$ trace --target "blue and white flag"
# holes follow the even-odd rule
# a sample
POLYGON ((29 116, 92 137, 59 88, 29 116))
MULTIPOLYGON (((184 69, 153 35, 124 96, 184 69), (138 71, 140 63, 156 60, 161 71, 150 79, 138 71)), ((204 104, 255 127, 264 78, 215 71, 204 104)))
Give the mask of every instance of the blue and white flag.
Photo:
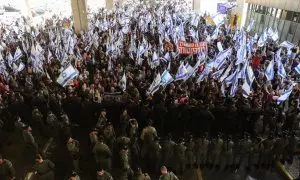
POLYGON ((52 53, 51 52, 49 48, 48 50, 48 57, 47 55, 48 64, 50 64, 52 59, 53 59, 52 53))
POLYGON ((78 75, 78 73, 72 65, 69 65, 66 69, 62 71, 57 80, 57 83, 64 87, 74 78, 78 75))
POLYGON ((278 103, 286 101, 289 97, 293 90, 293 85, 290 85, 288 89, 283 92, 277 100, 277 102, 280 102, 278 103))
POLYGON ((14 55, 13 62, 17 61, 19 59, 23 56, 23 54, 19 47, 17 47, 17 48, 14 55))
POLYGON ((258 47, 263 47, 267 39, 268 35, 267 36, 267 31, 265 30, 262 34, 258 41, 258 47))
POLYGON ((295 71, 299 74, 300 74, 300 63, 295 67, 295 71))
POLYGON ((247 27, 246 31, 249 32, 250 32, 254 25, 254 22, 256 22, 252 19, 251 19, 247 27))
POLYGON ((160 62, 159 58, 156 52, 154 52, 152 57, 152 61, 153 65, 158 66, 159 66, 160 62))
POLYGON ((288 49, 291 49, 295 47, 296 46, 292 43, 288 41, 286 41, 282 42, 279 46, 280 47, 284 47, 288 49))
POLYGON ((7 56, 7 57, 8 64, 11 68, 12 66, 13 61, 14 63, 13 58, 10 52, 9 53, 7 56))
POLYGON ((256 42, 258 39, 258 35, 259 34, 255 33, 254 37, 253 37, 256 42))
POLYGON ((194 67, 193 67, 188 63, 186 63, 185 67, 187 71, 188 75, 184 80, 186 80, 194 74, 194 67))
POLYGON ((230 92, 230 96, 233 97, 234 97, 238 86, 238 73, 236 73, 233 78, 232 83, 231 89, 230 92))
POLYGON ((239 72, 238 68, 237 68, 234 73, 233 73, 225 79, 225 82, 227 86, 235 82, 235 81, 238 76, 238 72, 239 72))
POLYGON ((223 65, 226 61, 226 58, 232 54, 232 48, 230 48, 218 54, 213 62, 213 67, 214 67, 219 70, 223 65))
POLYGON ((286 76, 286 72, 284 67, 281 61, 281 57, 280 55, 281 51, 281 47, 276 53, 275 57, 278 67, 278 74, 283 78, 287 77, 286 76))
POLYGON ((233 64, 232 62, 227 68, 226 70, 220 78, 220 80, 219 78, 220 82, 222 82, 226 79, 224 78, 227 78, 232 68, 233 64))
POLYGON ((169 52, 167 52, 163 58, 163 60, 169 62, 171 57, 170 56, 169 52))
POLYGON ((119 83, 119 86, 123 92, 126 91, 126 82, 127 82, 125 73, 124 73, 119 83))
POLYGON ((183 62, 182 62, 179 67, 176 74, 176 81, 180 80, 185 79, 187 78, 189 74, 188 73, 186 67, 185 67, 183 62))
POLYGON ((224 25, 224 16, 220 14, 218 14, 212 17, 212 18, 214 22, 217 27, 218 29, 220 25, 221 26, 223 23, 224 25))
POLYGON ((242 64, 240 63, 244 64, 246 59, 247 59, 246 52, 247 54, 247 46, 248 45, 244 44, 243 45, 242 44, 237 52, 237 60, 235 64, 235 65, 242 64))
POLYGON ((226 68, 223 68, 219 70, 210 75, 210 77, 214 79, 218 79, 222 74, 225 69, 226 68))
POLYGON ((242 87, 243 91, 243 96, 246 98, 250 95, 251 91, 251 87, 253 82, 255 78, 253 71, 251 67, 251 66, 248 65, 246 70, 245 79, 245 80, 242 87))
POLYGON ((220 53, 221 52, 224 50, 222 45, 221 42, 219 42, 217 43, 217 47, 220 53))
POLYGON ((272 80, 274 77, 274 60, 272 60, 269 64, 265 71, 265 75, 268 81, 272 80))
POLYGON ((156 77, 153 81, 150 87, 149 88, 148 92, 149 92, 153 95, 159 88, 161 84, 161 77, 159 72, 156 77))
POLYGON ((169 84, 174 81, 174 79, 171 75, 166 69, 162 74, 161 76, 161 80, 160 84, 163 86, 165 86, 169 84))

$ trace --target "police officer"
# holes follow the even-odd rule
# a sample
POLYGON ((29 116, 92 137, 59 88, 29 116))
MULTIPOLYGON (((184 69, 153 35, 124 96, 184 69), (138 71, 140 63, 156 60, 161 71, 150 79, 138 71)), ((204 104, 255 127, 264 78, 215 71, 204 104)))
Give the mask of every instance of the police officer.
POLYGON ((247 132, 243 134, 245 135, 244 136, 242 140, 241 141, 241 158, 240 165, 243 160, 245 163, 246 168, 248 169, 249 167, 249 157, 251 153, 252 147, 251 149, 252 145, 252 141, 250 136, 247 132))
POLYGON ((176 145, 176 144, 172 139, 172 135, 170 134, 168 134, 165 140, 162 144, 162 163, 166 165, 168 167, 172 167, 173 163, 174 153, 174 148, 176 145))
POLYGON ((55 176, 54 171, 55 166, 53 162, 49 160, 44 160, 40 154, 37 154, 35 158, 35 160, 36 164, 33 167, 33 169, 36 175, 38 180, 55 180, 55 176))
POLYGON ((127 111, 127 109, 124 109, 120 117, 120 135, 126 135, 126 130, 129 124, 130 117, 127 111))
POLYGON ((71 123, 70 123, 68 115, 63 111, 62 110, 60 117, 61 121, 60 122, 60 127, 61 133, 60 131, 61 136, 65 143, 65 139, 66 140, 72 135, 71 130, 71 123))
POLYGON ((137 168, 137 169, 134 173, 133 180, 151 180, 150 176, 146 173, 143 173, 141 169, 142 168, 137 168))
POLYGON ((58 123, 57 118, 53 112, 51 111, 49 111, 47 117, 46 121, 48 133, 48 136, 52 137, 57 138, 58 132, 58 123))
POLYGON ((79 175, 75 172, 73 171, 69 179, 67 180, 80 180, 80 179, 79 175))
POLYGON ((119 153, 120 157, 120 171, 121 169, 120 174, 120 179, 122 180, 126 180, 132 176, 132 172, 129 161, 130 158, 129 155, 128 147, 126 146, 124 146, 120 151, 119 153))
POLYGON ((104 168, 106 170, 110 170, 111 166, 111 158, 112 154, 110 149, 104 142, 103 137, 100 137, 98 142, 95 145, 93 149, 93 153, 97 164, 104 168))
POLYGON ((44 128, 45 130, 44 126, 45 127, 43 120, 43 116, 42 114, 37 107, 34 107, 32 113, 32 123, 35 130, 37 131, 38 135, 39 135, 43 136, 44 134, 44 128))
POLYGON ((175 151, 176 165, 176 173, 181 172, 181 173, 185 171, 185 167, 186 161, 185 163, 186 158, 185 160, 186 154, 186 149, 187 149, 185 145, 184 144, 184 140, 182 137, 179 142, 175 147, 175 151))
POLYGON ((206 165, 208 156, 208 149, 210 144, 210 140, 208 139, 208 135, 207 133, 201 138, 197 139, 196 142, 196 163, 198 167, 204 167, 202 166, 206 165))
POLYGON ((152 141, 153 141, 156 136, 157 138, 157 133, 156 129, 152 126, 152 120, 149 120, 148 125, 142 130, 141 137, 140 137, 144 144, 148 144, 152 141))
POLYGON ((194 142, 192 134, 190 134, 188 138, 188 141, 185 143, 186 149, 187 147, 186 152, 187 166, 190 168, 192 168, 195 162, 195 142, 194 142))
POLYGON ((106 109, 102 109, 99 116, 98 121, 96 125, 97 128, 102 132, 105 125, 106 125, 107 121, 106 113, 106 109))
POLYGON ((222 151, 223 145, 224 143, 222 137, 221 139, 221 135, 220 132, 217 136, 217 138, 211 143, 213 143, 212 158, 212 162, 216 169, 220 168, 220 156, 222 151))
POLYGON ((11 180, 15 179, 15 170, 12 164, 9 160, 3 158, 1 154, 0 156, 0 179, 3 180, 11 180))
POLYGON ((94 147, 94 146, 98 141, 98 136, 99 130, 96 128, 94 128, 89 134, 90 141, 93 147, 94 147))
POLYGON ((268 135, 270 136, 263 142, 263 146, 262 159, 263 165, 265 168, 269 168, 271 166, 272 162, 272 152, 274 145, 274 140, 272 135, 268 135))
POLYGON ((113 147, 113 146, 115 139, 115 133, 114 128, 111 122, 107 122, 107 123, 104 128, 103 133, 104 138, 106 143, 110 148, 111 150, 113 147))
POLYGON ((256 137, 256 139, 255 137, 252 145, 251 148, 251 153, 249 159, 249 167, 255 167, 257 169, 260 162, 260 159, 261 153, 263 149, 263 145, 260 138, 258 137, 256 137))
POLYGON ((106 171, 102 168, 98 168, 96 175, 96 180, 113 180, 113 178, 110 173, 106 171))
POLYGON ((38 146, 35 140, 35 139, 32 134, 32 130, 30 126, 26 125, 24 128, 22 133, 23 137, 26 147, 27 148, 33 148, 34 150, 35 155, 38 151, 38 146))
POLYGON ((232 137, 233 136, 229 135, 227 140, 224 144, 224 152, 225 158, 224 156, 225 162, 226 167, 225 165, 225 167, 226 169, 230 167, 231 168, 233 164, 233 154, 234 142, 232 141, 232 137))
POLYGON ((80 167, 79 169, 79 156, 80 146, 79 142, 71 137, 70 136, 67 142, 67 147, 68 151, 72 158, 73 164, 74 167, 76 171, 79 171, 80 167))
POLYGON ((138 123, 136 119, 130 119, 129 122, 128 136, 130 139, 136 136, 138 131, 138 123))
POLYGON ((168 172, 168 169, 164 166, 162 166, 160 170, 161 170, 161 175, 159 179, 160 180, 179 180, 177 176, 172 172, 168 172))

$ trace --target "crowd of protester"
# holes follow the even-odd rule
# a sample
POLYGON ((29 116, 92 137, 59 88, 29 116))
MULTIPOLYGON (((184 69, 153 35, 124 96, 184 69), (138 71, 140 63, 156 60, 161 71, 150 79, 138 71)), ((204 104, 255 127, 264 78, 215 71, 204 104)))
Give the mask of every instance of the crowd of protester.
MULTIPOLYGON (((188 9, 183 8, 181 1, 155 5, 138 4, 133 7, 118 8, 113 11, 101 10, 91 18, 89 31, 73 34, 72 21, 56 17, 46 20, 45 24, 34 27, 28 26, 28 18, 21 19, 9 27, 2 26, 0 33, 0 129, 1 133, 14 131, 22 136, 27 148, 34 151, 36 163, 33 168, 39 180, 54 179, 54 163, 42 157, 37 139, 53 137, 55 141, 67 149, 72 160, 75 171, 70 179, 78 179, 80 175, 80 142, 74 138, 73 127, 90 129, 90 152, 94 155, 96 179, 150 179, 150 175, 142 173, 142 169, 150 173, 156 173, 161 166, 162 179, 178 179, 174 173, 168 172, 167 168, 180 175, 187 168, 201 167, 218 168, 225 163, 225 169, 236 170, 245 160, 248 170, 261 167, 270 168, 276 160, 292 162, 296 150, 299 127, 299 72, 295 70, 299 65, 299 46, 290 49, 279 47, 279 43, 268 38, 261 47, 256 39, 246 57, 248 65, 253 69, 255 79, 251 85, 251 93, 245 98, 243 94, 243 79, 238 80, 235 95, 230 97, 232 86, 225 86, 219 79, 210 76, 219 70, 213 67, 204 79, 199 80, 199 76, 203 75, 208 65, 220 52, 218 42, 226 49, 232 48, 232 52, 223 66, 227 66, 238 57, 237 32, 246 32, 224 24, 218 26, 209 24, 207 15, 200 16, 188 13, 188 9), (161 87, 155 92, 148 91, 154 79, 166 69, 174 76, 182 61, 194 67, 195 71, 187 80, 175 81, 161 87), (188 42, 207 42, 207 51, 204 56, 197 54, 188 56, 176 53, 178 39, 169 34, 171 20, 174 32, 179 27, 184 27, 177 37, 188 42), (264 73, 280 48, 282 61, 287 75, 283 78, 279 73, 278 65, 274 66, 274 76, 271 81, 264 73), (77 70, 78 75, 63 87, 56 82, 62 71, 71 65, 77 70), (285 101, 278 103, 277 99, 292 85, 293 90, 285 101), (160 64, 155 66, 153 62, 153 53, 158 53, 160 57, 165 57, 166 52, 170 54, 169 58, 161 58, 160 64), (119 169, 120 178, 110 174, 113 168, 119 169), (141 43, 146 51, 141 54, 135 52, 140 50, 141 43), (18 50, 23 55, 18 58, 12 57, 18 50), (125 84, 120 84, 125 73, 125 84), (218 29, 217 36, 211 35, 218 29), (129 20, 129 26, 123 23, 129 20), (161 31, 163 24, 167 27, 161 31)), ((14 167, 9 161, 0 155, 0 180, 15 177, 14 167)), ((0 136, 0 149, 5 148, 6 137, 0 136)), ((252 31, 244 33, 248 39, 254 36, 252 31)), ((233 68, 228 74, 234 73, 233 68)))

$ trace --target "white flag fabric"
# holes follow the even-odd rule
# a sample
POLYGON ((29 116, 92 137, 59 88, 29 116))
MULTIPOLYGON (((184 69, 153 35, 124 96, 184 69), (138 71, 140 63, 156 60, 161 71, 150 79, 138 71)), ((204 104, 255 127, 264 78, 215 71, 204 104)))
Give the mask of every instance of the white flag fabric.
POLYGON ((160 86, 161 78, 160 74, 158 73, 156 77, 153 81, 149 89, 149 91, 152 95, 158 90, 160 86))
POLYGON ((18 69, 16 70, 19 72, 20 72, 25 68, 25 64, 21 62, 19 65, 18 69))
POLYGON ((295 47, 296 46, 292 43, 288 41, 286 41, 282 42, 279 46, 280 47, 284 47, 288 49, 291 49, 295 47))
POLYGON ((59 76, 57 80, 57 83, 64 87, 75 77, 78 75, 77 71, 75 69, 72 65, 69 65, 66 69, 62 71, 62 72, 59 76))
POLYGON ((126 89, 126 82, 127 82, 125 73, 124 73, 119 83, 119 87, 123 90, 121 91, 125 91, 126 89))
POLYGON ((283 102, 288 99, 293 90, 293 85, 290 85, 288 89, 283 92, 277 100, 279 102, 283 102))
POLYGON ((249 24, 246 30, 248 32, 250 32, 254 25, 254 22, 256 22, 252 19, 251 19, 249 24))
POLYGON ((219 43, 218 41, 217 46, 219 51, 222 52, 224 50, 220 41, 219 43))
POLYGON ((272 60, 269 64, 265 71, 265 75, 268 81, 272 80, 274 77, 274 60, 272 60))
POLYGON ((260 47, 264 46, 265 43, 267 39, 268 35, 267 36, 267 31, 265 30, 262 34, 258 41, 258 47, 260 47))
POLYGON ((163 86, 165 86, 169 84, 174 81, 174 79, 171 75, 166 69, 162 74, 161 76, 161 80, 160 84, 163 86))
POLYGON ((23 54, 19 47, 18 46, 15 52, 13 60, 14 62, 21 58, 23 55, 23 54))
POLYGON ((184 79, 188 77, 188 73, 186 67, 185 67, 183 62, 182 62, 178 69, 177 73, 176 74, 176 81, 184 79))
POLYGON ((251 66, 248 65, 247 68, 245 76, 245 80, 244 83, 242 87, 243 91, 243 96, 247 98, 250 95, 251 91, 251 87, 253 82, 255 78, 253 71, 251 67, 251 66))

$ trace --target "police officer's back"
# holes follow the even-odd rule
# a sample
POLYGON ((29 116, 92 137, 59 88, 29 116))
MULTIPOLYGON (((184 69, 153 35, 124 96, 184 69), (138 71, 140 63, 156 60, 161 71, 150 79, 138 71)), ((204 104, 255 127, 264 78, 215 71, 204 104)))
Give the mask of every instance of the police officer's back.
POLYGON ((113 180, 113 178, 110 173, 101 168, 100 167, 97 171, 96 178, 96 180, 113 180))
POLYGON ((150 176, 146 173, 143 173, 141 169, 139 168, 138 167, 134 174, 133 179, 134 180, 151 180, 150 176))
POLYGON ((33 167, 33 169, 35 172, 39 180, 55 180, 54 174, 54 170, 55 166, 53 162, 49 160, 44 160, 41 155, 38 154, 35 159, 36 163, 33 167))
POLYGON ((167 168, 164 166, 162 166, 161 169, 161 175, 159 179, 160 180, 179 180, 177 176, 172 172, 168 172, 167 168))
POLYGON ((15 178, 15 170, 12 164, 9 160, 2 158, 2 155, 0 155, 0 179, 3 180, 10 180, 14 178, 15 178))

